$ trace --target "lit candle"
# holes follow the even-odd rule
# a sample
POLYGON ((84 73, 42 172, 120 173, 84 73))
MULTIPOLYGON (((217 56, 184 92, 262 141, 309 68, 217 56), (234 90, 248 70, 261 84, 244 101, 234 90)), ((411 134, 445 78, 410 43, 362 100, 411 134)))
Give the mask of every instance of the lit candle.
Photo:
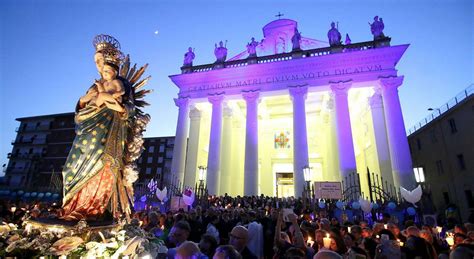
POLYGON ((348 227, 348 232, 350 235, 351 231, 351 227, 348 227))
POLYGON ((453 236, 450 236, 446 237, 446 240, 449 246, 453 246, 454 244, 454 240, 453 236))
POLYGON ((310 248, 311 247, 314 245, 314 240, 313 242, 311 237, 308 237, 307 244, 310 248))
POLYGON ((143 221, 139 221, 139 227, 141 227, 143 223, 143 221))
POLYGON ((27 235, 29 235, 32 229, 32 225, 30 224, 26 224, 25 229, 27 233, 27 235))
POLYGON ((331 237, 330 239, 329 234, 327 234, 326 237, 323 238, 323 243, 325 248, 329 249, 331 244, 331 237))
POLYGON ((376 235, 376 238, 379 239, 381 237, 378 235, 376 235))
POLYGON ((438 226, 436 228, 438 234, 439 232, 439 235, 442 231, 442 227, 438 226))
POLYGON ((17 208, 15 207, 11 207, 11 212, 14 213, 15 213, 15 212, 17 208))
POLYGON ((387 229, 387 224, 384 224, 384 228, 387 229))
POLYGON ((160 227, 162 231, 163 229, 164 231, 165 226, 163 225, 160 227))
POLYGON ((400 239, 397 239, 397 240, 399 244, 399 246, 404 246, 404 242, 400 241, 400 239))

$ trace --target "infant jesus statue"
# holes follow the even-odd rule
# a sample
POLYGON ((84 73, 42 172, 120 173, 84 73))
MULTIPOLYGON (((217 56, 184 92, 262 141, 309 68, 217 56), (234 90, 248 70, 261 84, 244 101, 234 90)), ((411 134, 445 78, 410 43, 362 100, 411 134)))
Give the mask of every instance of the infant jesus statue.
POLYGON ((97 89, 96 91, 90 90, 85 96, 81 97, 81 102, 85 103, 94 104, 99 108, 104 105, 112 109, 121 112, 125 111, 121 105, 122 101, 122 96, 125 92, 124 87, 121 81, 117 79, 118 70, 110 64, 105 63, 101 74, 104 82, 103 83, 98 80, 94 81, 97 89))

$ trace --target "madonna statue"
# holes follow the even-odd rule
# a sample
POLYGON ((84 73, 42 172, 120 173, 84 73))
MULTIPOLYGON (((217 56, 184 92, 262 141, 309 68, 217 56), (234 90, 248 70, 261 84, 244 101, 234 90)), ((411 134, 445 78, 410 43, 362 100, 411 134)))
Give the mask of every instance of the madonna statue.
POLYGON ((139 157, 143 147, 142 133, 150 119, 149 115, 142 112, 140 108, 148 104, 141 99, 151 91, 140 90, 148 81, 149 77, 139 80, 148 65, 136 70, 136 65, 130 69, 129 57, 124 58, 118 40, 108 35, 99 35, 94 38, 95 53, 94 58, 100 77, 79 100, 76 107, 76 135, 62 173, 63 177, 63 213, 62 218, 66 220, 98 220, 106 218, 129 218, 132 209, 133 199, 133 183, 138 177, 135 161, 139 157))

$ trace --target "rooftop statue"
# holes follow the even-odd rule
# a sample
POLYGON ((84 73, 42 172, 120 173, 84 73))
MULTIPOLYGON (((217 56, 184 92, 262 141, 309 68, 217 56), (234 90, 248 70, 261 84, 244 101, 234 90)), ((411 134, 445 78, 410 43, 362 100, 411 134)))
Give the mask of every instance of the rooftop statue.
POLYGON ((293 36, 291 40, 292 40, 292 45, 293 43, 292 50, 301 50, 300 44, 301 40, 301 33, 297 30, 299 29, 295 28, 295 31, 293 36))
POLYGON ((221 63, 225 62, 227 55, 227 49, 222 41, 220 41, 218 47, 216 43, 215 45, 215 49, 214 53, 216 57, 216 63, 221 63))
POLYGON ((337 46, 342 44, 341 41, 341 35, 335 23, 333 21, 331 24, 331 28, 328 32, 328 38, 330 46, 337 46))
POLYGON ((351 40, 348 34, 346 32, 345 45, 350 45, 351 44, 351 40))
POLYGON ((383 20, 377 16, 374 17, 374 21, 371 25, 370 21, 369 24, 371 28, 371 33, 373 34, 374 38, 374 40, 382 39, 386 37, 385 36, 383 32, 384 26, 383 20))
POLYGON ((194 51, 190 46, 188 49, 188 52, 184 54, 184 59, 183 66, 186 67, 193 66, 193 61, 195 57, 194 51))
POLYGON ((258 46, 258 42, 255 41, 254 37, 252 37, 251 40, 251 42, 247 44, 247 51, 249 55, 249 57, 255 57, 257 56, 256 51, 256 47, 258 46))

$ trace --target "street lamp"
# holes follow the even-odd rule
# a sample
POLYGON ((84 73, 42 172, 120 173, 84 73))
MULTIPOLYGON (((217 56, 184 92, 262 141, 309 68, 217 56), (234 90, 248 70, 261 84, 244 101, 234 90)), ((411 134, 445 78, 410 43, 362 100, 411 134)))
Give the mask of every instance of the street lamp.
POLYGON ((424 174, 423 167, 415 167, 417 168, 413 168, 414 173, 416 182, 420 184, 423 184, 425 182, 425 178, 424 174))
POLYGON ((312 196, 311 193, 311 188, 310 184, 311 180, 311 170, 312 168, 307 165, 303 167, 303 169, 304 179, 306 183, 306 191, 308 199, 311 201, 312 196))
POLYGON ((207 172, 207 168, 203 166, 200 166, 198 167, 199 171, 199 177, 198 175, 200 183, 201 184, 204 180, 207 172))
POLYGON ((199 185, 197 189, 198 198, 201 203, 202 198, 203 200, 204 198, 205 190, 204 181, 206 177, 207 169, 207 167, 201 166, 198 167, 199 172, 198 173, 199 185))

